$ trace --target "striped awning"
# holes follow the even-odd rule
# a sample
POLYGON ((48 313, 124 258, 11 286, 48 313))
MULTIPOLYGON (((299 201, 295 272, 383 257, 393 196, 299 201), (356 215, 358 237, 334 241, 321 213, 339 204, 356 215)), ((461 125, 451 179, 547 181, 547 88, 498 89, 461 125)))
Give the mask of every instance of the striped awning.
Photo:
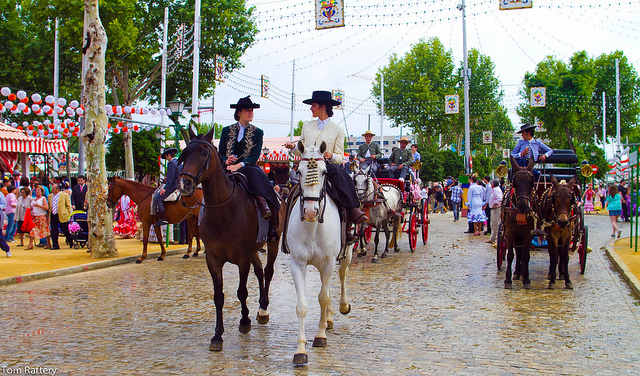
POLYGON ((5 152, 16 153, 39 153, 43 154, 54 153, 62 153, 67 151, 68 140, 64 139, 58 139, 46 140, 39 137, 32 137, 28 136, 22 131, 7 125, 0 123, 0 150, 5 152))

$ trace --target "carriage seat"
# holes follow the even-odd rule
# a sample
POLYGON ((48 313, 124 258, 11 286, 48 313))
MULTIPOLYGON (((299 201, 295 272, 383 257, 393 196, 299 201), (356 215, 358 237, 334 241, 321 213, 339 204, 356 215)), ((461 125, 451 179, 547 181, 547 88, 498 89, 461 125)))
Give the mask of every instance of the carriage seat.
POLYGON ((570 149, 553 149, 553 153, 550 157, 546 158, 546 163, 549 164, 563 163, 568 164, 574 164, 578 163, 578 158, 576 154, 570 149))

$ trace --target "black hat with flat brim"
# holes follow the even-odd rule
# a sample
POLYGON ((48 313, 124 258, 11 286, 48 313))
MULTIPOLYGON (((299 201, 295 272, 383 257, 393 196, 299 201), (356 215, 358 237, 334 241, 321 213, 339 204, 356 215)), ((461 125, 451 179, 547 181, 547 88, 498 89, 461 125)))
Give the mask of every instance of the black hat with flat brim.
POLYGON ((230 108, 235 109, 239 109, 250 108, 254 109, 256 108, 260 108, 260 104, 254 103, 251 101, 250 96, 246 96, 248 97, 240 98, 237 103, 238 104, 232 104, 231 103, 230 108))
POLYGON ((161 155, 161 158, 163 158, 168 154, 172 152, 177 153, 178 151, 178 149, 174 147, 167 147, 169 148, 165 148, 161 155))
POLYGON ((537 127, 534 125, 532 125, 527 123, 527 124, 522 125, 520 130, 517 132, 518 134, 523 132, 524 131, 533 130, 537 127))
POLYGON ((331 92, 327 91, 314 91, 310 99, 303 100, 303 103, 311 105, 311 104, 316 103, 325 105, 336 106, 340 105, 339 101, 333 99, 331 92))

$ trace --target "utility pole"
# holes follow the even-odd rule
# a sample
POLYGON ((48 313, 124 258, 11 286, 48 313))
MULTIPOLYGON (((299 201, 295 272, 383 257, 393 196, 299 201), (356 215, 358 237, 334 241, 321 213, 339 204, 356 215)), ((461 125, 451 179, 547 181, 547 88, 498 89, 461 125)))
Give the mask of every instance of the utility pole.
POLYGON ((616 75, 615 79, 616 85, 616 120, 617 144, 616 149, 619 150, 621 149, 621 136, 620 131, 621 133, 620 124, 620 92, 619 69, 619 59, 615 59, 615 69, 616 75))
POLYGON ((291 107, 291 113, 290 132, 290 142, 293 142, 294 132, 294 119, 295 97, 295 59, 293 60, 292 77, 292 86, 291 107))
POLYGON ((193 69, 192 84, 192 104, 191 115, 192 119, 199 123, 199 67, 200 53, 201 31, 201 0, 195 0, 195 9, 194 32, 193 69))
POLYGON ((469 83, 468 78, 469 74, 468 65, 468 57, 466 31, 466 11, 465 0, 461 0, 462 2, 458 6, 458 10, 462 10, 463 38, 463 65, 464 73, 463 71, 464 87, 464 102, 465 134, 465 171, 468 175, 471 171, 470 160, 471 151, 470 144, 470 129, 469 106, 469 83))
POLYGON ((380 146, 384 157, 385 150, 384 149, 384 133, 383 129, 384 113, 384 75, 385 74, 381 73, 381 115, 380 122, 381 120, 380 141, 380 146))

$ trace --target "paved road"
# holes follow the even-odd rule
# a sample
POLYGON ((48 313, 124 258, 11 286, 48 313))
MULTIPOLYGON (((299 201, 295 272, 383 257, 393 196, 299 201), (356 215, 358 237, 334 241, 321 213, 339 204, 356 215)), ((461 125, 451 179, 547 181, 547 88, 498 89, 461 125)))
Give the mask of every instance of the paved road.
MULTIPOLYGON (((466 222, 453 223, 450 214, 433 215, 429 243, 411 255, 404 236, 400 252, 375 264, 355 258, 348 278, 352 312, 346 316, 337 314, 327 349, 317 349, 308 344, 309 366, 295 369, 291 364, 297 336, 294 289, 286 255, 279 256, 271 292, 271 321, 263 326, 253 321, 253 330, 245 336, 237 331, 240 315, 236 294, 237 267, 225 266, 225 348, 221 354, 207 351, 214 327, 212 284, 203 258, 184 260, 176 256, 161 263, 154 260, 0 288, 0 343, 0 370, 39 366, 56 368, 58 375, 187 375, 227 374, 374 375, 394 373, 404 375, 439 374, 445 375, 488 374, 594 374, 601 375, 640 374, 640 310, 638 301, 615 271, 601 249, 610 241, 607 216, 587 216, 592 247, 585 276, 579 274, 577 255, 573 255, 569 264, 575 290, 546 290, 547 252, 534 251, 531 270, 532 290, 523 290, 517 281, 512 291, 503 289, 504 274, 495 270, 495 250, 480 239, 463 234, 466 222)), ((312 340, 317 329, 319 277, 314 269, 308 273, 309 316, 307 322, 307 338, 312 340)), ((257 289, 254 277, 250 279, 249 298, 252 319, 257 310, 257 289)), ((339 293, 337 275, 333 285, 334 296, 339 293)))

